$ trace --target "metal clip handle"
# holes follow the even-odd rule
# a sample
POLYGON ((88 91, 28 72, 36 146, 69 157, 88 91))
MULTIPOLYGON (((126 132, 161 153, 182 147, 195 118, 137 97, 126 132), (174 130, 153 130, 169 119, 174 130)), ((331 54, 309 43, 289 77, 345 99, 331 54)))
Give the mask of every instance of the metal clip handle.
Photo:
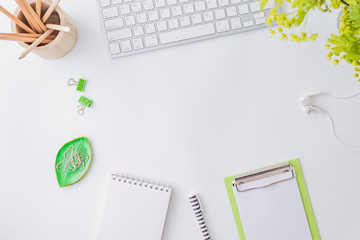
POLYGON ((85 112, 84 109, 85 111, 85 106, 84 105, 80 105, 79 104, 77 113, 82 116, 83 116, 85 112))
POLYGON ((251 190, 263 188, 268 187, 275 184, 293 179, 294 177, 295 179, 295 174, 293 166, 288 163, 283 163, 285 164, 282 164, 254 171, 237 176, 234 181, 233 184, 238 192, 245 192, 251 190), (259 186, 253 187, 243 190, 239 189, 239 186, 248 183, 266 178, 283 174, 291 172, 291 176, 277 181, 272 182, 272 183, 259 186))
POLYGON ((70 78, 67 83, 69 87, 70 86, 77 86, 78 84, 78 83, 74 78, 70 78))

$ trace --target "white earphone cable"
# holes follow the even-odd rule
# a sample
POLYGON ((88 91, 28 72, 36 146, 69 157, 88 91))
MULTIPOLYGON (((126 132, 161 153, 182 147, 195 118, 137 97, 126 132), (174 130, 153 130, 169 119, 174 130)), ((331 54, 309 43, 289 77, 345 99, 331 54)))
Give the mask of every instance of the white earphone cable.
MULTIPOLYGON (((303 107, 310 107, 315 110, 326 115, 328 118, 330 122, 332 134, 337 143, 346 149, 353 151, 360 151, 360 148, 357 148, 348 146, 341 141, 337 135, 335 131, 334 123, 333 119, 330 114, 329 114, 325 111, 315 105, 311 104, 311 98, 315 96, 323 94, 324 95, 338 99, 347 99, 355 97, 359 95, 360 95, 360 92, 358 92, 348 96, 336 96, 328 93, 322 92, 317 92, 312 95, 310 95, 301 101, 301 102, 303 105, 303 107), (305 102, 307 100, 309 101, 306 105, 305 102)), ((307 112, 305 113, 310 113, 311 111, 311 109, 307 112)))
POLYGON ((358 92, 348 96, 336 96, 325 92, 321 92, 321 94, 329 96, 334 98, 341 99, 347 99, 355 97, 359 95, 360 95, 360 92, 358 92))
POLYGON ((333 119, 328 113, 323 111, 323 112, 328 118, 330 122, 332 133, 332 134, 334 138, 337 142, 339 144, 343 147, 349 150, 354 151, 360 151, 360 148, 357 148, 348 146, 341 141, 337 135, 335 131, 334 123, 333 119))

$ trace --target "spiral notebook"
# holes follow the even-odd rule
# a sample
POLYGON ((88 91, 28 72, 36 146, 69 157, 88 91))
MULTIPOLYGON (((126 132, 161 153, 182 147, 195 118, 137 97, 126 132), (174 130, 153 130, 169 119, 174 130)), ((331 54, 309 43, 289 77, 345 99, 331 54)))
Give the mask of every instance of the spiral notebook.
POLYGON ((172 188, 114 174, 112 174, 109 185, 107 197, 99 230, 97 240, 111 240, 115 239, 134 240, 161 240, 172 191, 172 188))

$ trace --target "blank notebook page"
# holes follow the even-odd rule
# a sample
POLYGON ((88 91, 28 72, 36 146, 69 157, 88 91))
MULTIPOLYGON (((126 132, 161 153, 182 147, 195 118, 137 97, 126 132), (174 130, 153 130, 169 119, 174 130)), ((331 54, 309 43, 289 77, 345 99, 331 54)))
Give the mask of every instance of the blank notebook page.
POLYGON ((112 177, 109 184, 108 193, 98 235, 97 240, 111 240, 115 239, 134 240, 161 240, 171 194, 171 188, 164 187, 127 178, 112 177))
MULTIPOLYGON (((240 217, 244 231, 247 240, 263 240, 267 239, 286 240, 310 240, 312 239, 310 230, 303 205, 297 183, 295 178, 266 187, 242 192, 238 192, 234 187, 233 189, 240 217)), ((263 186, 279 180, 277 175, 261 180, 255 181, 251 184, 263 186)))

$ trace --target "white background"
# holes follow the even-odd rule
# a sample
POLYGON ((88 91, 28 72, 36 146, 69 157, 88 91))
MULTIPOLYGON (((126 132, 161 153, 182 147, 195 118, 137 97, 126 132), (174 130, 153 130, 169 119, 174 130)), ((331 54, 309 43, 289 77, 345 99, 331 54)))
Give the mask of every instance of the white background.
MULTIPOLYGON (((95 239, 109 174, 113 168, 122 173, 170 184, 174 188, 163 240, 201 239, 201 235, 187 198, 190 193, 199 193, 203 203, 209 229, 214 240, 237 240, 238 235, 223 181, 224 177, 294 158, 300 158, 313 207, 322 239, 359 239, 360 193, 359 188, 360 154, 343 149, 332 138, 327 118, 320 114, 305 115, 300 109, 299 100, 301 96, 314 90, 321 90, 340 95, 347 95, 360 90, 360 84, 353 76, 353 68, 345 64, 336 67, 326 60, 325 42, 330 33, 336 31, 337 13, 312 15, 308 22, 312 31, 321 33, 317 42, 299 44, 272 39, 268 31, 264 29, 115 60, 107 60, 95 0, 62 1, 61 6, 74 20, 78 28, 78 42, 73 51, 64 58, 54 61, 43 60, 32 54, 21 61, 17 60, 23 49, 13 42, 0 43, 0 221, 0 238, 4 240, 24 239, 31 240, 95 239), (91 141, 94 152, 93 164, 84 179, 75 185, 61 189, 57 185, 54 167, 55 155, 65 142, 80 136, 87 136, 91 141), (85 95, 95 101, 82 118, 76 114, 77 101, 81 94, 65 84, 70 77, 88 79, 85 95)), ((360 98, 342 101, 319 96, 315 102, 334 116, 335 124, 339 137, 349 144, 360 147, 360 98)), ((0 16, 0 32, 8 32, 10 23, 4 16, 0 16)), ((14 1, 2 1, 2 5, 14 12, 14 1)))

